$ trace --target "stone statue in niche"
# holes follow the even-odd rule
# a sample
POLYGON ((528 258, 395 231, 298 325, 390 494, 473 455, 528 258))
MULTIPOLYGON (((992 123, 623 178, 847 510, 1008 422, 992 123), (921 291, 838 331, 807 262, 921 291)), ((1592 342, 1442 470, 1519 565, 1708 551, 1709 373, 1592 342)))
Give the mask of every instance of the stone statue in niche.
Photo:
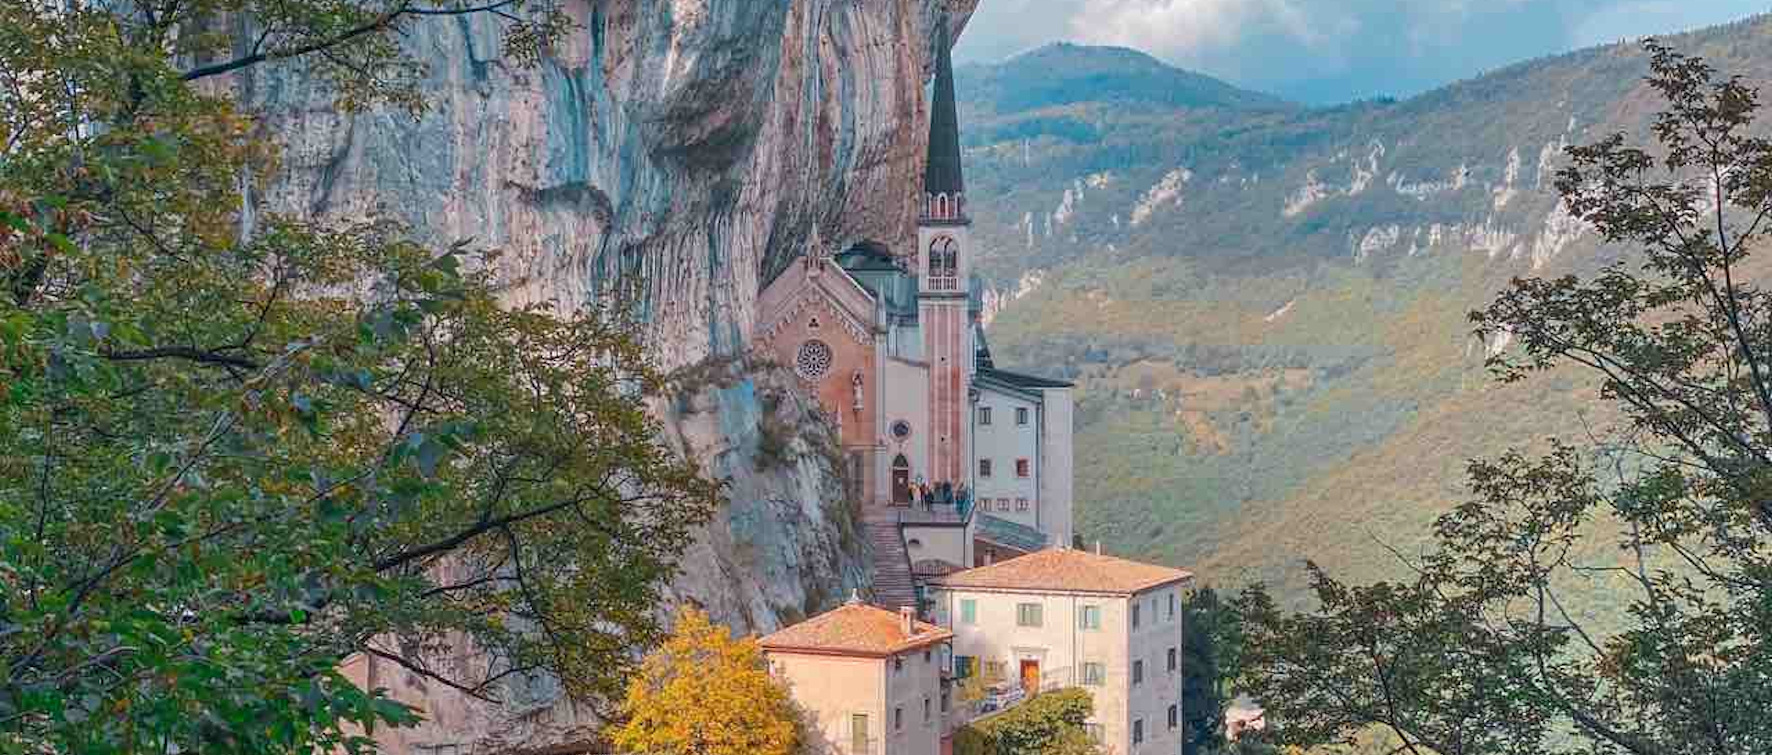
POLYGON ((859 414, 865 407, 863 390, 864 380, 862 372, 858 370, 852 374, 853 411, 859 414))

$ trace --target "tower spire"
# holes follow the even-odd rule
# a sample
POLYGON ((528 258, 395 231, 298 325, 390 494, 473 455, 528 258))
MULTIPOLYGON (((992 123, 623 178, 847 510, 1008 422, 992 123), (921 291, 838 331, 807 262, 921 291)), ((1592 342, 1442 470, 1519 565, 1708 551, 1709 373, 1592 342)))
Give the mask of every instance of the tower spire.
POLYGON ((930 195, 946 194, 950 196, 960 195, 964 191, 950 38, 949 19, 944 15, 939 23, 935 47, 936 67, 925 174, 925 194, 930 195))

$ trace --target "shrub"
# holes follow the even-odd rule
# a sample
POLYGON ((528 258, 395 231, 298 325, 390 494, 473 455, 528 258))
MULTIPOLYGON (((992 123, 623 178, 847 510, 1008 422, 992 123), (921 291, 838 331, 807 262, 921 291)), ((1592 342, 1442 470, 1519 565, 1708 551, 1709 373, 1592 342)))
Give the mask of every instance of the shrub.
POLYGON ((1086 690, 1073 688, 1039 695, 1025 703, 1002 714, 955 731, 953 755, 1094 755, 1102 751, 1088 738, 1083 723, 1093 714, 1093 699, 1086 690))

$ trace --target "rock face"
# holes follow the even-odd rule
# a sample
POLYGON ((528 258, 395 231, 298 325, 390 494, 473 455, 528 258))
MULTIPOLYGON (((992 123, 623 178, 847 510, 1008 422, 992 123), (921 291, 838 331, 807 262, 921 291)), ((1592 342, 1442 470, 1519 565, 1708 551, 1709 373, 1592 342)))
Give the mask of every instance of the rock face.
MULTIPOLYGON (((896 246, 912 241, 927 114, 924 91, 935 24, 945 15, 959 32, 979 0, 565 0, 580 28, 536 67, 520 68, 500 60, 496 18, 440 18, 412 26, 404 42, 426 65, 426 112, 418 117, 392 111, 339 112, 321 87, 288 71, 264 68, 238 81, 241 97, 286 145, 280 173, 259 199, 257 210, 336 219, 394 218, 435 243, 466 239, 505 251, 500 263, 513 303, 551 301, 568 308, 622 291, 633 291, 659 368, 683 371, 678 394, 657 406, 673 443, 715 476, 730 480, 731 503, 689 550, 673 592, 743 631, 767 631, 833 604, 869 583, 867 543, 843 503, 828 429, 800 396, 787 373, 737 360, 749 339, 757 294, 765 280, 807 248, 874 238, 896 246)), ((583 739, 594 717, 565 701, 546 678, 512 686, 502 707, 476 703, 423 685, 385 666, 350 671, 425 707, 431 721, 417 730, 381 734, 390 752, 506 752, 583 739)))
POLYGON ((391 112, 339 113, 313 84, 268 71, 242 82, 245 96, 287 142, 283 174, 266 199, 272 209, 341 217, 389 214, 440 240, 470 238, 505 250, 513 300, 578 303, 625 283, 642 287, 644 313, 667 368, 737 351, 747 338, 759 283, 817 238, 833 243, 870 237, 892 243, 914 238, 914 203, 927 119, 923 92, 933 23, 946 13, 960 26, 979 0, 567 0, 581 29, 536 68, 515 68, 499 60, 497 19, 445 19, 414 26, 407 43, 428 66, 426 115, 417 119, 391 112))

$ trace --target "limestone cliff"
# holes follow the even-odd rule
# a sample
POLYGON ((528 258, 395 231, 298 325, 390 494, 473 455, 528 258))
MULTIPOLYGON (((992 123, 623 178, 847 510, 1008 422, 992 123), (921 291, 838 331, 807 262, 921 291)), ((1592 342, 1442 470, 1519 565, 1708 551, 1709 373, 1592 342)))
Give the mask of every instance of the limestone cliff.
MULTIPOLYGON (((868 586, 867 547, 840 501, 836 468, 822 450, 830 435, 782 372, 734 360, 748 340, 761 283, 809 245, 877 238, 897 245, 914 238, 914 201, 924 149, 925 93, 933 24, 945 14, 961 29, 979 0, 564 0, 580 27, 535 68, 515 67, 499 59, 497 19, 442 18, 414 27, 405 42, 427 66, 425 114, 338 112, 327 92, 291 71, 268 67, 238 81, 242 97, 288 147, 277 179, 256 202, 258 210, 330 218, 392 217, 437 243, 465 239, 501 250, 512 302, 553 301, 573 307, 627 285, 637 287, 651 351, 662 369, 682 372, 681 392, 658 407, 674 444, 730 484, 732 501, 688 552, 674 595, 703 605, 740 630, 767 631, 868 586)), ((433 723, 389 738, 391 751, 501 752, 582 738, 590 716, 567 705, 547 680, 530 680, 502 707, 462 701, 381 668, 375 681, 427 707, 433 723)))

